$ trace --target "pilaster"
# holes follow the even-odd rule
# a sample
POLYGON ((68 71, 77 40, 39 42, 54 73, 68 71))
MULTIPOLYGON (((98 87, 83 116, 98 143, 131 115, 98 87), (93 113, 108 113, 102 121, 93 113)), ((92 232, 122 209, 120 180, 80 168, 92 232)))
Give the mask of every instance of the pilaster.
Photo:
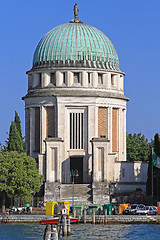
POLYGON ((40 108, 40 152, 41 154, 45 154, 45 145, 44 140, 46 137, 46 110, 42 105, 40 108))
POLYGON ((63 83, 63 73, 59 72, 61 71, 56 71, 56 86, 61 86, 63 83))
POLYGON ((111 73, 107 73, 107 89, 111 89, 111 73))
POLYGON ((67 71, 66 76, 67 74, 66 78, 67 82, 67 86, 72 86, 73 82, 73 73, 69 71, 67 71))
POLYGON ((97 87, 98 83, 98 73, 97 72, 93 72, 93 87, 97 87))
POLYGON ((117 160, 122 161, 122 140, 123 142, 122 137, 122 109, 120 109, 122 108, 118 109, 118 149, 119 155, 118 153, 119 157, 118 156, 119 159, 117 160))
POLYGON ((33 153, 35 148, 35 109, 33 108, 28 109, 30 110, 29 118, 30 124, 30 156, 33 157, 33 153))
POLYGON ((43 72, 42 75, 42 80, 41 85, 42 87, 46 87, 50 82, 50 74, 46 73, 43 72))
POLYGON ((124 126, 123 130, 124 134, 123 136, 124 148, 123 150, 124 154, 124 161, 126 161, 126 109, 123 110, 123 116, 124 120, 123 123, 124 121, 124 126))
POLYGON ((88 75, 86 71, 82 71, 82 86, 87 87, 88 85, 88 75))
POLYGON ((106 169, 105 169, 107 165, 108 153, 108 146, 109 140, 106 138, 92 138, 91 142, 92 144, 92 154, 93 162, 92 160, 93 168, 93 182, 97 182, 101 180, 99 180, 98 171, 98 148, 104 149, 103 150, 103 159, 101 159, 102 162, 100 163, 103 163, 102 170, 102 174, 100 175, 102 175, 104 179, 102 180, 107 180, 107 173, 106 169))

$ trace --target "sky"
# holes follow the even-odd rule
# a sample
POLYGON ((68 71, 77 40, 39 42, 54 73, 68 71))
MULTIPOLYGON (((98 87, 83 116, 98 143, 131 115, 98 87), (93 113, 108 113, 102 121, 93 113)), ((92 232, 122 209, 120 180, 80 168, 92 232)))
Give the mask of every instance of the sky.
POLYGON ((18 0, 6 0, 1 2, 0 13, 0 143, 4 143, 8 136, 9 128, 11 123, 14 119, 14 114, 17 110, 21 120, 23 137, 25 134, 25 107, 22 98, 27 92, 27 77, 26 72, 32 68, 32 60, 35 49, 41 38, 49 31, 57 26, 68 22, 73 19, 73 8, 76 1, 79 8, 79 16, 80 20, 101 30, 112 42, 116 49, 119 58, 120 70, 125 73, 125 94, 130 100, 127 104, 127 132, 132 134, 141 132, 150 141, 158 131, 160 135, 160 70, 160 0, 76 0, 55 0, 27 0, 22 1, 18 0))

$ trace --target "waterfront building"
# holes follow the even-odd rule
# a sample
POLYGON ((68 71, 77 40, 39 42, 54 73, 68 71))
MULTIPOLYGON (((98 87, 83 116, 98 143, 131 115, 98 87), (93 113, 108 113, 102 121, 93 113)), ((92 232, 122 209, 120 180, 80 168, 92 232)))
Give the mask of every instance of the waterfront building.
POLYGON ((137 188, 145 189, 147 164, 126 162, 126 104, 129 99, 124 94, 124 72, 120 71, 118 56, 116 51, 112 43, 106 35, 94 27, 86 24, 79 20, 78 13, 79 9, 76 3, 74 9, 74 19, 68 23, 56 27, 46 34, 40 41, 34 53, 32 69, 27 72, 28 78, 28 92, 23 98, 25 102, 25 125, 26 151, 28 155, 36 159, 39 171, 45 177, 44 192, 45 201, 70 198, 72 186, 73 176, 71 176, 71 170, 78 170, 78 176, 74 179, 77 186, 76 201, 81 202, 91 201, 95 203, 100 201, 106 203, 109 199, 111 194, 115 197, 137 188))

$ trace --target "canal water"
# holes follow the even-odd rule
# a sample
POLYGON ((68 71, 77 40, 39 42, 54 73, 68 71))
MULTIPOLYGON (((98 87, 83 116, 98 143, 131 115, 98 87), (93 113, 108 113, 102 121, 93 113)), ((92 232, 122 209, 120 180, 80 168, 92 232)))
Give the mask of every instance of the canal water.
MULTIPOLYGON (((138 240, 156 240, 160 239, 160 225, 148 224, 131 225, 127 224, 103 225, 81 224, 71 225, 71 236, 63 238, 59 236, 59 240, 66 240, 64 239, 73 240, 108 240, 106 239, 113 240, 119 239, 122 240, 133 240, 131 239, 138 240)), ((37 224, 0 224, 0 240, 32 240, 30 239, 37 240, 43 240, 44 227, 37 224)))

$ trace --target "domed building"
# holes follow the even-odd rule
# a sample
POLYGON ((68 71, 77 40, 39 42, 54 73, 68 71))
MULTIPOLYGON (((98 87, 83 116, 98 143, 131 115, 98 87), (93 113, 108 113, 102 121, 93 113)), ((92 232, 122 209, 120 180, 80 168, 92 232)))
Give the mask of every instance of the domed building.
MULTIPOLYGON (((36 159, 39 171, 45 177, 44 192, 45 201, 63 199, 71 201, 72 197, 72 185, 73 179, 75 184, 75 202, 105 202, 109 201, 110 195, 115 195, 127 191, 126 179, 132 183, 130 190, 135 188, 135 176, 131 176, 129 171, 134 171, 135 166, 134 163, 131 170, 126 163, 126 104, 128 99, 124 94, 124 73, 119 70, 119 62, 117 53, 112 43, 106 35, 97 29, 80 21, 78 17, 78 7, 75 3, 74 10, 74 19, 69 23, 61 25, 53 29, 44 36, 40 41, 34 53, 32 69, 27 72, 28 76, 28 94, 23 98, 25 102, 25 125, 26 151, 28 155, 36 159)), ((142 188, 144 177, 145 169, 141 177, 142 188)))

